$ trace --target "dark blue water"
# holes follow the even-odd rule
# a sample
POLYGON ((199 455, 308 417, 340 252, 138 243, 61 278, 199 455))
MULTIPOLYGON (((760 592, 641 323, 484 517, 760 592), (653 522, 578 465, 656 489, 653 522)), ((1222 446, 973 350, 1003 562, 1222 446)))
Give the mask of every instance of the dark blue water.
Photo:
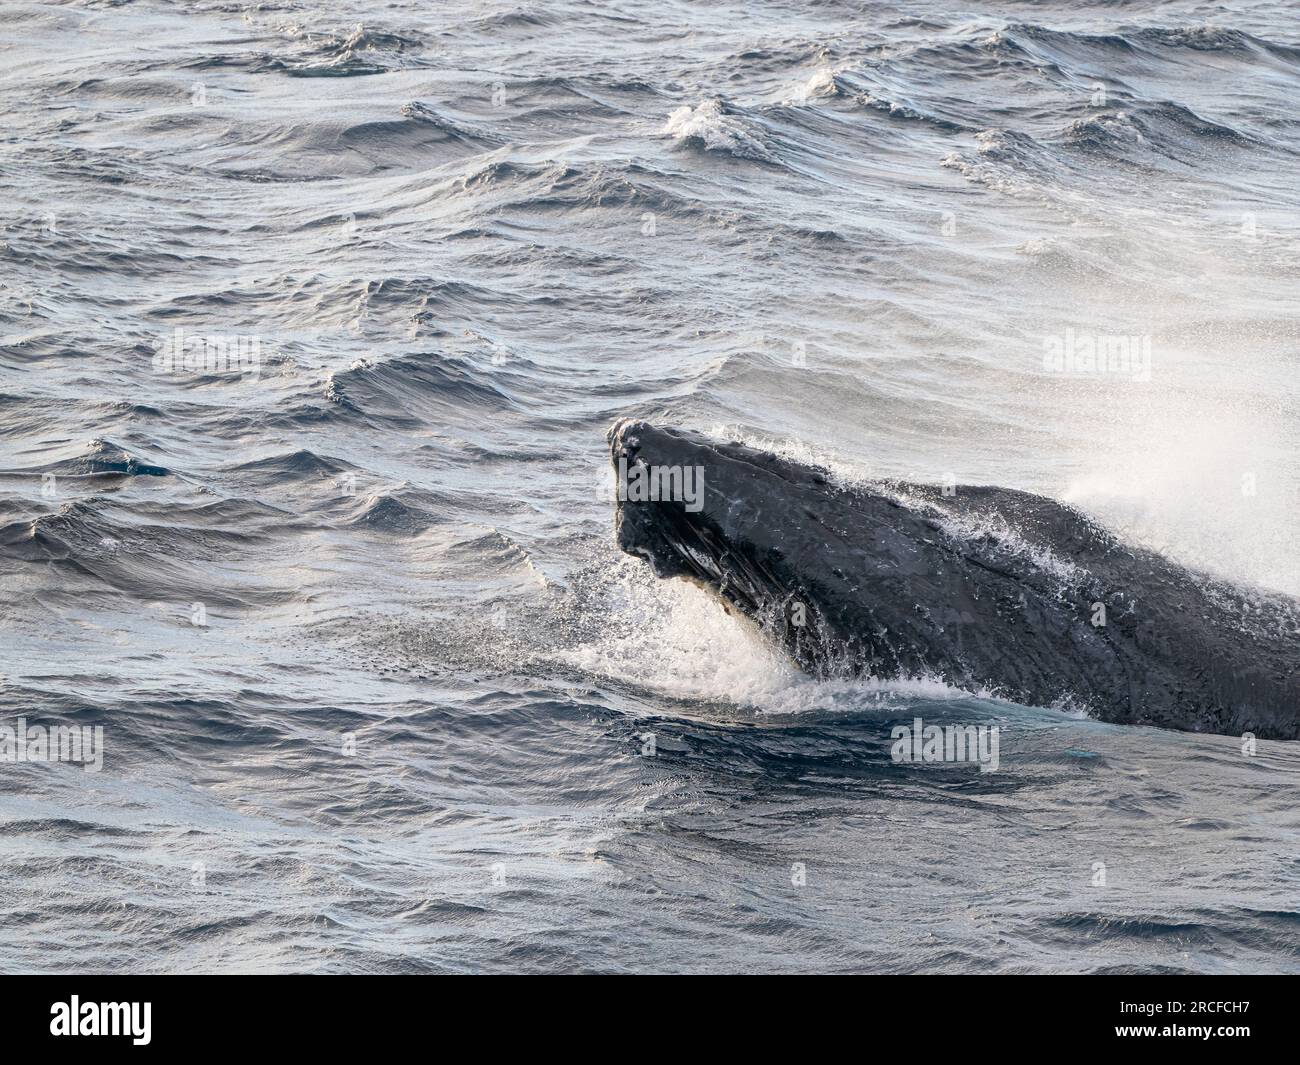
POLYGON ((613 547, 604 428, 625 413, 730 435, 829 465, 838 476, 1000 484, 1067 499, 1134 541, 1243 584, 1300 594, 1300 390, 1297 315, 1300 25, 1279 3, 734 4, 590 3, 161 3, 9 5, 0 11, 0 649, 0 723, 103 727, 103 770, 40 761, 0 762, 0 969, 7 971, 846 971, 921 972, 1300 971, 1300 826, 1297 745, 1102 725, 1060 708, 1026 708, 930 683, 813 682, 696 586, 659 582, 613 547), (1000 769, 890 761, 890 727, 914 719, 999 726, 1000 769), (1047 358, 1081 338, 1117 355, 1103 366, 1047 358))

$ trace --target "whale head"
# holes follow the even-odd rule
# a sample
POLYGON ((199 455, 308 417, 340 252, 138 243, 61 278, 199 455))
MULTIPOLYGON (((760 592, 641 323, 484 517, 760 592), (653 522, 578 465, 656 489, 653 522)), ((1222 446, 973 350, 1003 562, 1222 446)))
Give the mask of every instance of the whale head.
POLYGON ((874 510, 873 498, 843 491, 833 485, 825 471, 738 443, 713 440, 697 433, 636 420, 617 421, 608 434, 617 485, 616 536, 621 550, 647 560, 658 577, 687 577, 703 584, 771 632, 806 670, 824 675, 863 667, 902 668, 884 648, 872 645, 869 593, 864 600, 862 586, 891 569, 898 538, 874 510))
POLYGON ((617 488, 616 533, 620 548, 649 562, 658 577, 688 576, 749 598, 749 606, 756 610, 783 592, 779 582, 764 568, 761 548, 753 541, 766 515, 754 490, 760 462, 766 464, 772 458, 736 444, 717 443, 689 431, 657 427, 643 421, 623 420, 608 432, 617 488))

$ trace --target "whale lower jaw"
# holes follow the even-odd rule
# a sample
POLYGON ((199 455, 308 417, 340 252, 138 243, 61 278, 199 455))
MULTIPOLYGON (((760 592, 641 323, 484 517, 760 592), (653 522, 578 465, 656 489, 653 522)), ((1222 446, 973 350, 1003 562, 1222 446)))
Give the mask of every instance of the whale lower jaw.
POLYGON ((996 487, 904 485, 852 488, 834 485, 823 471, 741 445, 635 421, 622 421, 609 434, 615 469, 701 471, 701 489, 690 503, 664 494, 644 499, 620 491, 615 525, 620 548, 647 561, 659 577, 684 577, 703 584, 764 628, 803 669, 822 677, 868 675, 885 681, 930 677, 962 690, 1030 705, 1081 708, 1104 721, 1280 739, 1300 739, 1300 604, 1288 597, 1243 591, 1118 540, 1081 513, 1050 499, 996 487))

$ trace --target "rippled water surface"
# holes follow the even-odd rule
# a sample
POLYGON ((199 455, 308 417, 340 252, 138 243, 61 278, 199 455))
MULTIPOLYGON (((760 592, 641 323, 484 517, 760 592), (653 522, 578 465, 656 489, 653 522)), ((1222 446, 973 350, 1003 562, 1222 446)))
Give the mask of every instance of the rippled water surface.
POLYGON ((1119 727, 917 683, 815 682, 799 675, 764 638, 693 585, 659 582, 613 547, 604 429, 625 413, 735 436, 856 476, 998 484, 1067 499, 1134 541, 1242 583, 1300 595, 1300 396, 1296 318, 1300 25, 1285 3, 649 3, 98 2, 0 5, 0 647, 0 723, 102 725, 103 771, 41 762, 0 763, 0 969, 7 971, 855 971, 916 972, 1300 971, 1300 747, 1119 727), (890 761, 890 726, 914 719, 1000 726, 1000 770, 890 761), (1044 353, 1077 336, 1133 338, 1133 361, 1103 373, 1054 371, 1044 353), (244 370, 168 363, 197 342, 244 370))

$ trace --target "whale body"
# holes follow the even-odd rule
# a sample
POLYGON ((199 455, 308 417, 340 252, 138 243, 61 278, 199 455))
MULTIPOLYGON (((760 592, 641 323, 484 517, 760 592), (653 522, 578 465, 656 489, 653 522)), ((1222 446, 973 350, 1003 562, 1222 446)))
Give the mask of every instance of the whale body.
POLYGON ((1300 601, 1235 585, 1186 568, 1146 548, 1128 545, 1072 506, 1025 492, 986 486, 934 486, 893 482, 864 486, 836 484, 826 471, 744 445, 627 419, 610 429, 609 442, 618 480, 616 534, 620 548, 649 562, 658 576, 698 579, 773 635, 803 669, 818 676, 935 677, 958 689, 995 695, 1025 705, 1081 709, 1106 722, 1278 739, 1300 738, 1300 601))

